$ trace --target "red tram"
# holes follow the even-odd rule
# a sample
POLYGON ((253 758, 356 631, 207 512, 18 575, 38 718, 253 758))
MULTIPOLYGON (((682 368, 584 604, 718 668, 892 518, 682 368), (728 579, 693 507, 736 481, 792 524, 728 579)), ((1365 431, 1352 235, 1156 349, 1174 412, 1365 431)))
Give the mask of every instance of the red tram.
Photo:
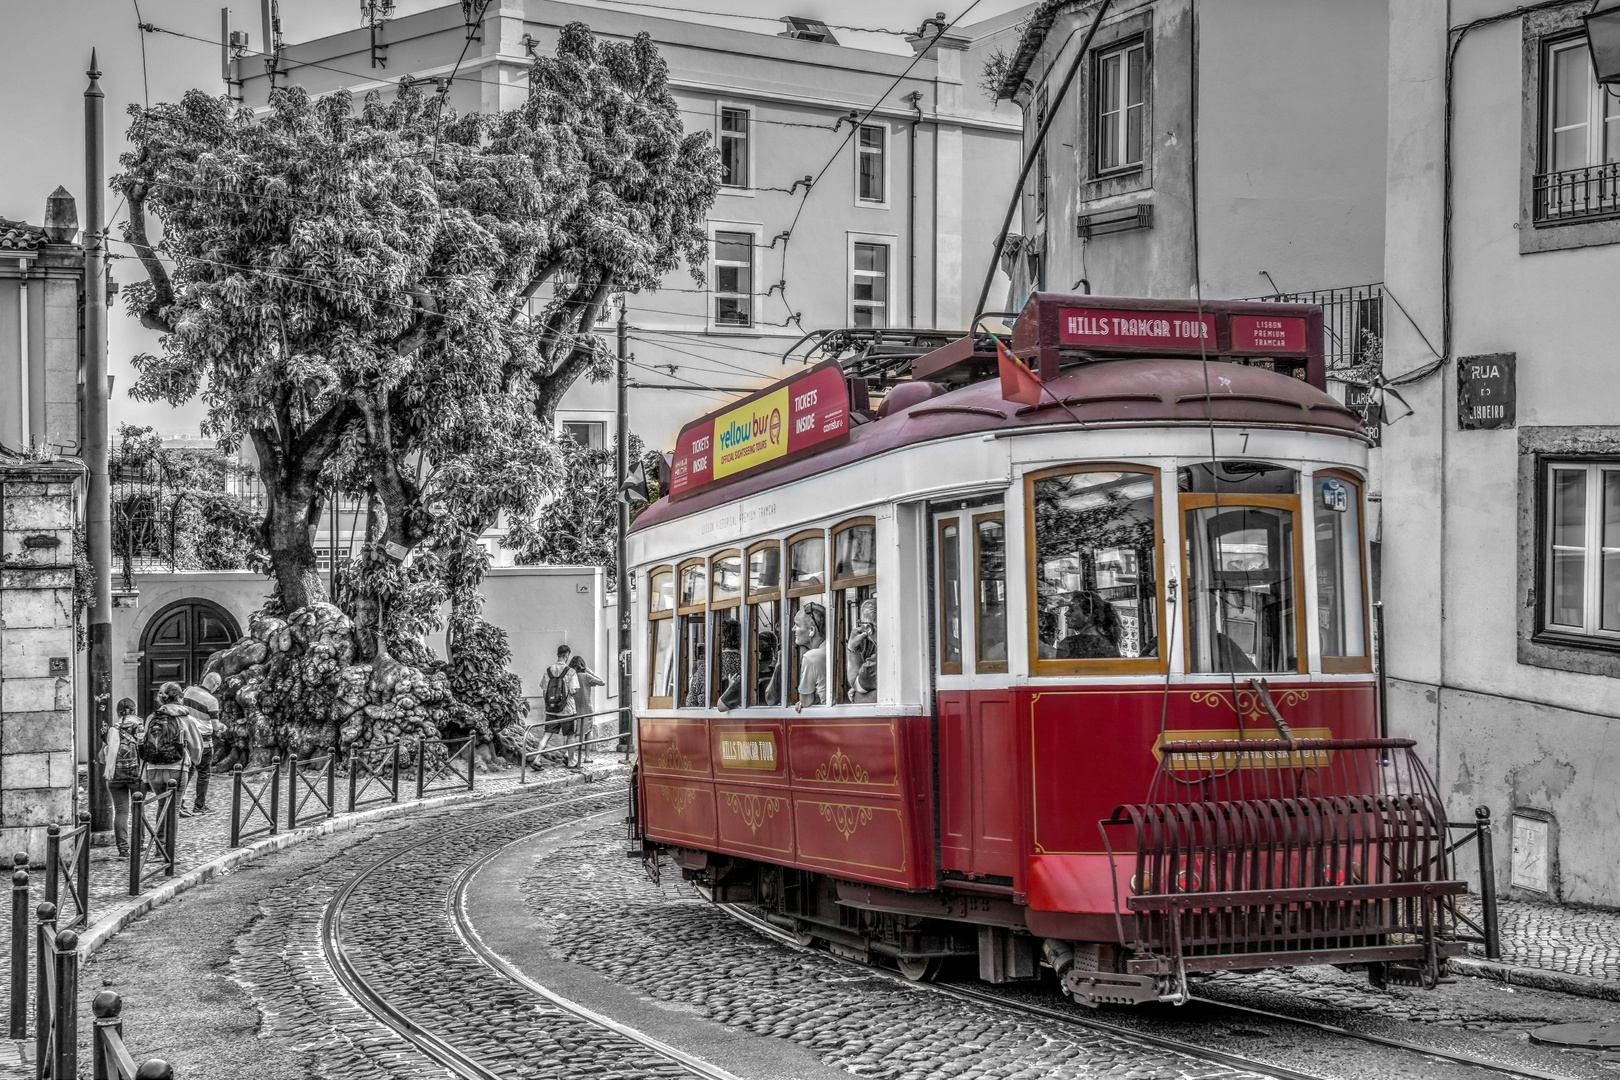
POLYGON ((754 903, 773 921, 849 955, 891 958, 909 978, 928 978, 951 956, 977 956, 982 979, 1035 979, 1043 962, 1081 1003, 1186 1000, 1188 973, 1331 961, 1434 982, 1453 946, 1444 812, 1408 741, 1380 738, 1368 603, 1364 494, 1368 443, 1358 415, 1324 393, 1319 308, 1232 302, 1203 304, 1035 294, 1013 325, 1010 350, 1044 382, 1035 405, 1004 399, 994 343, 984 335, 942 336, 925 352, 915 334, 840 332, 820 343, 834 357, 683 428, 664 498, 639 515, 630 540, 635 582, 636 831, 644 856, 667 855, 716 900, 754 903))

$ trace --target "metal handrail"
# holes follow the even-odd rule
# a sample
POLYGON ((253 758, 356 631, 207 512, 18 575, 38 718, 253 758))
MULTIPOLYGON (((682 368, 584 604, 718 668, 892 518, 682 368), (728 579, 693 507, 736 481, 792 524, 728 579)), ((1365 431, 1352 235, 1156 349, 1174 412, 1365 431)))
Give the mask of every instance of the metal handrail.
POLYGON ((175 874, 178 829, 179 789, 173 781, 161 781, 161 788, 149 803, 146 793, 137 790, 132 794, 131 817, 131 832, 128 895, 138 896, 148 880, 159 872, 155 869, 143 869, 149 839, 152 853, 161 858, 161 872, 169 878, 175 874), (149 822, 146 815, 149 805, 153 812, 153 819, 149 822))
POLYGON ((267 765, 248 769, 237 766, 233 772, 230 842, 229 847, 238 847, 245 841, 278 833, 280 826, 281 769, 279 757, 267 765), (256 812, 266 821, 264 825, 250 830, 245 828, 248 818, 256 812), (247 777, 267 777, 257 788, 249 788, 247 777), (249 806, 244 815, 244 795, 249 806))
POLYGON ((304 819, 303 810, 312 798, 325 815, 314 815, 332 818, 336 812, 335 783, 335 755, 328 754, 323 757, 304 760, 289 759, 287 774, 287 829, 296 830, 304 819), (319 761, 319 769, 309 767, 319 761), (319 787, 324 779, 324 795, 319 787), (307 774, 312 772, 314 776, 310 778, 307 774))
MULTIPOLYGON (((629 754, 630 744, 627 734, 620 732, 609 736, 542 747, 532 750, 520 751, 520 783, 526 783, 526 776, 531 760, 541 755, 568 751, 577 749, 580 753, 580 760, 574 767, 583 766, 584 747, 625 740, 625 753, 629 754)), ((555 720, 536 721, 524 724, 523 729, 525 742, 530 731, 539 728, 548 728, 557 723, 606 715, 623 715, 629 713, 629 707, 620 707, 591 713, 560 716, 555 720)))
POLYGON ((401 743, 397 741, 371 751, 374 758, 386 758, 388 763, 387 774, 389 779, 383 781, 384 771, 376 767, 361 753, 351 752, 348 771, 348 789, 347 810, 350 814, 362 807, 384 803, 396 804, 400 801, 401 743), (384 795, 372 796, 367 794, 375 784, 386 790, 384 795), (362 771, 366 777, 361 781, 362 771))

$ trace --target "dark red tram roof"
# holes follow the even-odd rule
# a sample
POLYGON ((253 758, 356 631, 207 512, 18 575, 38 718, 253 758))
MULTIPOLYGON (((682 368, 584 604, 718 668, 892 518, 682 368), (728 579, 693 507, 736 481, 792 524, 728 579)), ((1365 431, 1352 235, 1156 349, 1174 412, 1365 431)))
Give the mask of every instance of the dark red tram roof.
MULTIPOLYGON (((1206 424, 1204 365, 1185 358, 1101 360, 1066 368, 1046 384, 1069 412, 1045 400, 1039 407, 1022 406, 1001 398, 999 379, 989 379, 925 397, 854 428, 848 441, 823 452, 690 495, 674 505, 665 497, 647 507, 635 520, 633 528, 640 529, 914 444, 969 434, 1071 423, 1070 411, 1084 423, 1098 427, 1206 424)), ((1364 431, 1359 415, 1303 380, 1257 367, 1213 361, 1208 364, 1209 411, 1216 423, 1290 428, 1356 437, 1364 431)), ((928 393, 919 382, 891 390, 895 402, 928 393)))

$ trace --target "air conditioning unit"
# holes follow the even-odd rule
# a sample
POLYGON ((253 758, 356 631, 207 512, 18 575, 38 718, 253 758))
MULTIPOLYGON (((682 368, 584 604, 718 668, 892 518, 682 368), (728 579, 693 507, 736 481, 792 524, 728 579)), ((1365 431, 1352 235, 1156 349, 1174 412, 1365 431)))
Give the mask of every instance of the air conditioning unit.
POLYGON ((779 35, 797 39, 834 45, 840 44, 825 23, 818 20, 799 17, 787 16, 780 19, 788 27, 779 35))

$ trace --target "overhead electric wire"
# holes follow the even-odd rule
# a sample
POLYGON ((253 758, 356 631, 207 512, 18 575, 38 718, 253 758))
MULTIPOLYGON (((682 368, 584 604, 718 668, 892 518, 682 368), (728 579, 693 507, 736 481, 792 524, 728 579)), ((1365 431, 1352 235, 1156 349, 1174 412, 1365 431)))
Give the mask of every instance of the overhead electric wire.
MULTIPOLYGON (((616 5, 652 9, 674 14, 689 14, 758 21, 780 24, 784 22, 783 18, 775 17, 671 7, 639 0, 595 0, 595 2, 616 5)), ((862 33, 883 34, 906 37, 912 36, 912 31, 887 28, 864 27, 839 24, 821 23, 831 29, 862 33)))

